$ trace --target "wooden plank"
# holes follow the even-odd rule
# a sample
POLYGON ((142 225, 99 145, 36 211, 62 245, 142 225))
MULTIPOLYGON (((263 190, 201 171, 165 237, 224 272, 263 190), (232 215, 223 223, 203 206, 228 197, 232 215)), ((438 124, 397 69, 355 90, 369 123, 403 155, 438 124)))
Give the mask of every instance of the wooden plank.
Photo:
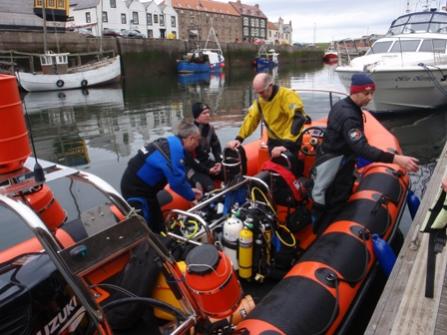
POLYGON ((421 204, 404 243, 393 270, 366 330, 364 334, 373 335, 396 334, 418 334, 425 335, 434 333, 436 321, 447 264, 447 247, 443 251, 437 257, 434 299, 425 298, 425 281, 428 234, 423 234, 419 232, 420 225, 423 221, 428 210, 432 203, 439 188, 447 166, 447 143, 446 143, 432 176, 421 204))

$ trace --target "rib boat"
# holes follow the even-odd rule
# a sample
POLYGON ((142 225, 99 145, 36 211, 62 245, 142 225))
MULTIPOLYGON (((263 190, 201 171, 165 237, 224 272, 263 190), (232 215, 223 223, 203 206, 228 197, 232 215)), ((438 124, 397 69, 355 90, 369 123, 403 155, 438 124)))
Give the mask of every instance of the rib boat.
MULTIPOLYGON (((143 219, 107 182, 87 172, 30 157, 26 127, 14 76, 0 76, 1 95, 0 100, 0 117, 3 125, 0 155, 0 203, 2 236, 21 230, 23 237, 20 241, 9 240, 0 252, 0 334, 134 334, 330 334, 343 333, 355 314, 378 269, 376 241, 391 242, 398 232, 398 224, 405 206, 409 185, 409 176, 394 164, 362 162, 357 165, 357 180, 348 203, 332 220, 331 224, 316 232, 310 221, 309 179, 317 148, 321 143, 326 123, 324 119, 307 124, 301 136, 302 146, 298 156, 283 156, 273 161, 269 159, 265 135, 237 150, 224 150, 225 184, 194 205, 167 189, 160 193, 167 230, 161 235, 154 234, 143 219), (7 125, 11 117, 15 120, 14 127, 7 125)), ((370 143, 385 150, 401 152, 398 142, 370 113, 364 112, 366 135, 370 143)))

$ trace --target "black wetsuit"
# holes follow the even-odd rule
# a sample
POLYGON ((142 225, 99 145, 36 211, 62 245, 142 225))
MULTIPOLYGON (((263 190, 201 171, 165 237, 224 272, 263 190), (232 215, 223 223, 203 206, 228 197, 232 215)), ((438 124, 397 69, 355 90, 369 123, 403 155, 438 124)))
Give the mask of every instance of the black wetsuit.
POLYGON ((369 145, 364 133, 363 114, 361 108, 354 103, 349 96, 334 105, 329 113, 327 127, 323 142, 318 153, 314 171, 314 186, 312 192, 315 207, 320 209, 327 208, 336 213, 345 204, 351 193, 354 179, 355 158, 361 157, 371 161, 378 161, 390 163, 394 160, 394 155, 369 145))
POLYGON ((216 176, 209 174, 209 169, 222 160, 221 156, 222 152, 221 145, 213 126, 209 124, 204 124, 194 123, 199 127, 201 134, 201 140, 199 145, 193 154, 187 153, 185 157, 185 164, 186 166, 188 179, 194 188, 198 182, 206 193, 210 191, 214 188, 214 179, 222 179, 221 174, 216 176), (214 159, 209 158, 212 152, 214 159))

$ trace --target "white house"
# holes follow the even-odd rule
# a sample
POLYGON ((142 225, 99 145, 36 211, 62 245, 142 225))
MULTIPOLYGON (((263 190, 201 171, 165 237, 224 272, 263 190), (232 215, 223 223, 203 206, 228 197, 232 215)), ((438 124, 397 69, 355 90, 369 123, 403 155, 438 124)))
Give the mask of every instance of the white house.
POLYGON ((177 13, 172 6, 172 0, 166 0, 160 4, 159 7, 163 15, 164 25, 162 25, 160 20, 160 38, 178 39, 179 33, 178 21, 178 17, 177 13))
POLYGON ((143 3, 137 0, 71 0, 71 12, 73 19, 69 25, 74 28, 84 28, 90 30, 95 36, 99 36, 101 31, 105 29, 112 29, 119 32, 123 29, 135 29, 140 31, 145 37, 156 38, 178 38, 178 17, 176 12, 172 6, 171 0, 166 0, 162 4, 158 5, 153 1, 143 3))
POLYGON ((140 1, 136 0, 126 0, 126 4, 128 8, 129 18, 127 26, 123 29, 135 29, 140 31, 147 38, 146 13, 146 9, 144 5, 140 1))

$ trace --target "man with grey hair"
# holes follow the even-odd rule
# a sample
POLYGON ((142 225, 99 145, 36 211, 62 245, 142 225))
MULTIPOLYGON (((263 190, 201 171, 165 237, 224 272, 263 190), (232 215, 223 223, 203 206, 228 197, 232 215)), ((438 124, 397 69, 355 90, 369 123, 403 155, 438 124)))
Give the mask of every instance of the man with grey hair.
POLYGON ((266 73, 259 73, 254 77, 252 85, 258 97, 252 104, 241 126, 238 134, 235 140, 229 142, 227 146, 231 148, 237 148, 242 142, 242 141, 253 133, 262 120, 267 128, 268 136, 268 145, 269 151, 272 157, 279 157, 284 151, 289 151, 296 155, 300 146, 298 140, 304 123, 311 120, 304 112, 304 106, 297 92, 291 89, 275 85, 271 76, 266 73))
POLYGON ((190 201, 201 199, 202 193, 200 190, 191 187, 186 177, 184 163, 185 151, 193 152, 198 145, 201 137, 198 127, 191 123, 184 120, 178 125, 176 135, 158 139, 141 148, 134 157, 130 159, 121 181, 121 191, 126 200, 134 207, 142 211, 142 214, 152 230, 158 233, 164 230, 164 223, 162 213, 159 202, 156 194, 168 184, 174 191, 190 201))

